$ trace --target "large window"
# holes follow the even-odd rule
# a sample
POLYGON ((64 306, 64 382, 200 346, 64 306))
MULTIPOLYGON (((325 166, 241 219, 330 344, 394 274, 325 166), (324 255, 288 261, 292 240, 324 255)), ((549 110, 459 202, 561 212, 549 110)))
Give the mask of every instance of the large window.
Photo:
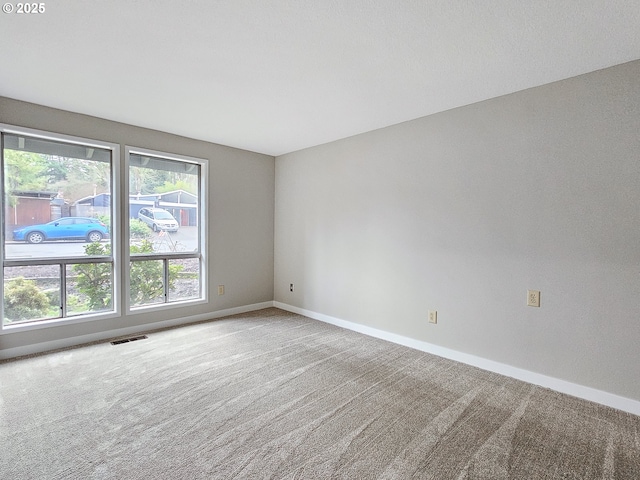
POLYGON ((127 147, 129 188, 128 204, 129 214, 129 276, 128 301, 131 309, 171 303, 199 300, 204 298, 204 237, 203 194, 206 163, 198 159, 127 147))
POLYGON ((104 316, 117 310, 117 278, 114 254, 114 182, 117 166, 117 146, 63 136, 50 136, 41 132, 12 130, 2 126, 0 167, 3 209, 1 260, 3 285, 2 329, 45 321, 61 320, 85 315, 104 316))
POLYGON ((2 191, 2 208, 0 261, 3 284, 0 331, 18 328, 34 328, 54 322, 84 321, 120 315, 120 304, 128 311, 171 306, 206 301, 205 217, 207 164, 204 160, 125 146, 127 166, 120 177, 119 159, 120 145, 0 125, 0 187, 2 191))

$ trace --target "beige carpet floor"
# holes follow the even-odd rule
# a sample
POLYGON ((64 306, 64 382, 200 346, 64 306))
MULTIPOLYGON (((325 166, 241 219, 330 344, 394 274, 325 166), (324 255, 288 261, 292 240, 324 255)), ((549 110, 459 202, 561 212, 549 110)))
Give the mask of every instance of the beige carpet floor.
POLYGON ((276 309, 270 309, 194 325, 150 333, 147 339, 114 346, 104 343, 0 363, 0 478, 9 480, 32 479, 402 479, 640 479, 640 417, 635 416, 276 309))

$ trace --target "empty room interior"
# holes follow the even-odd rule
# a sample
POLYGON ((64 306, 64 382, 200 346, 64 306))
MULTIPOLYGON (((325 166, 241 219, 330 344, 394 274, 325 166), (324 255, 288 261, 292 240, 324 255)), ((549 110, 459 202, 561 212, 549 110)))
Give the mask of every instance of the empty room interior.
POLYGON ((154 2, 5 2, 0 20, 3 43, 0 72, 2 321, 0 332, 0 478, 487 478, 640 479, 640 6, 636 0, 531 2, 500 1, 154 2))

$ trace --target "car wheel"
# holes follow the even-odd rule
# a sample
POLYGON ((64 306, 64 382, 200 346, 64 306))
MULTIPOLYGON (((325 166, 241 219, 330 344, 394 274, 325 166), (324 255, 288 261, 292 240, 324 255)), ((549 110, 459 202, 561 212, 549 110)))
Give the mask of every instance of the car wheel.
POLYGON ((32 232, 27 235, 27 242, 33 244, 37 244, 42 243, 45 239, 45 235, 40 232, 35 231, 37 232, 32 232))
POLYGON ((158 232, 158 228, 156 224, 154 222, 153 226, 153 230, 154 232, 158 232))
POLYGON ((98 242, 102 240, 103 236, 99 231, 91 231, 87 236, 87 240, 90 242, 98 242))

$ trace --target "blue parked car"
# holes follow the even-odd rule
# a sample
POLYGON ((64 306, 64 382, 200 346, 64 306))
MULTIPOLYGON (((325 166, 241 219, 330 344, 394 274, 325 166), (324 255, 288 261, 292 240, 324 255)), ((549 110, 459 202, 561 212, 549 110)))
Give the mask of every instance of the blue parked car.
POLYGON ((109 237, 109 230, 107 226, 97 219, 86 217, 63 217, 45 224, 33 225, 18 229, 13 232, 13 239, 17 241, 25 241, 33 244, 37 244, 47 240, 84 240, 88 242, 97 242, 109 237))

